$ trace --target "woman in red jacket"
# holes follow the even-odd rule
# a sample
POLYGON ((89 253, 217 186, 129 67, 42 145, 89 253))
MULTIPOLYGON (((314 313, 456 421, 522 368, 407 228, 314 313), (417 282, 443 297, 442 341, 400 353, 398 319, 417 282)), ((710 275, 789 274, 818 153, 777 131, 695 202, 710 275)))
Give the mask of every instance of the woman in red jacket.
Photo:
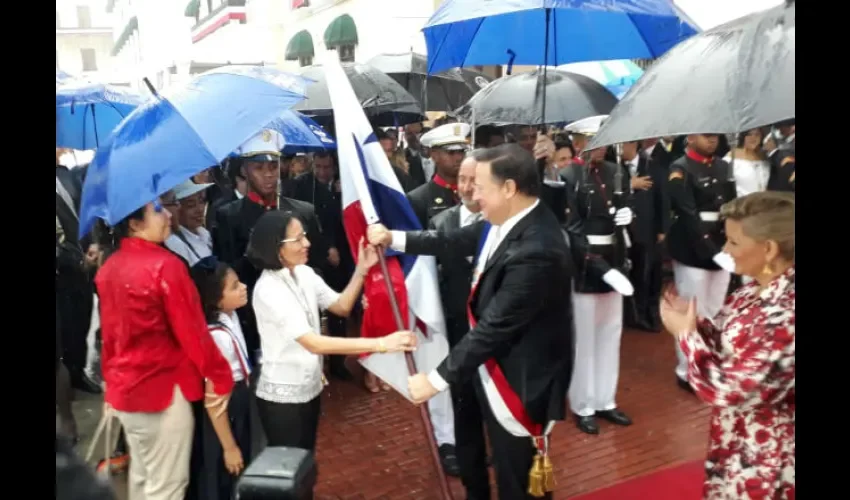
POLYGON ((184 263, 161 245, 169 235, 171 214, 157 200, 139 209, 114 227, 120 246, 98 272, 95 281, 100 299, 102 339, 102 371, 106 388, 105 401, 123 425, 130 450, 129 500, 181 500, 188 484, 194 422, 189 402, 204 399, 204 380, 213 393, 207 392, 213 404, 221 404, 228 397, 233 385, 231 369, 208 332, 198 293, 184 263))

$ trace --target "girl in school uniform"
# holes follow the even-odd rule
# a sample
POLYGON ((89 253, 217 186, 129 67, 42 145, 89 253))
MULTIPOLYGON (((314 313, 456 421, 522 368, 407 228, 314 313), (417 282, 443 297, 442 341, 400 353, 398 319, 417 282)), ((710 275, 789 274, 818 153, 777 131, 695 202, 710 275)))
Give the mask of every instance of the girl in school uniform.
POLYGON ((207 401, 206 407, 208 418, 199 419, 197 424, 200 428, 196 435, 195 457, 190 490, 197 492, 197 497, 206 500, 230 500, 237 476, 243 471, 246 461, 251 458, 250 397, 249 383, 251 370, 244 338, 236 311, 247 303, 247 289, 231 268, 212 255, 201 259, 191 268, 190 273, 198 289, 210 333, 232 370, 234 387, 229 399, 220 398, 213 402, 207 401))

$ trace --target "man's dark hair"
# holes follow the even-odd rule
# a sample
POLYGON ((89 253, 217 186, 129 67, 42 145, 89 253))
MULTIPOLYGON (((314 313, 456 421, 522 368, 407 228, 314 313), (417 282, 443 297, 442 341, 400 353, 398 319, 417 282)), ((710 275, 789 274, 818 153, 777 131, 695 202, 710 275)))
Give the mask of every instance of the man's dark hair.
POLYGON ((498 127, 491 125, 482 125, 476 129, 475 140, 475 147, 488 147, 492 138, 494 137, 503 136, 502 130, 498 127))
POLYGON ((377 140, 380 141, 380 140, 393 139, 392 138, 387 132, 380 128, 375 128, 374 131, 377 140))
POLYGON ((246 256, 250 263, 259 270, 278 270, 283 268, 279 255, 279 251, 283 241, 286 237, 286 230, 290 223, 297 218, 292 211, 275 211, 267 212, 261 216, 252 230, 246 252, 246 256))
POLYGON ((560 137, 556 137, 554 141, 555 152, 563 148, 568 148, 571 152, 573 157, 576 157, 576 152, 572 142, 567 139, 560 137))
POLYGON ((330 151, 325 150, 321 150, 313 153, 313 159, 320 158, 331 158, 331 159, 334 163, 338 163, 336 161, 336 155, 330 151))
POLYGON ((514 143, 507 143, 491 148, 484 149, 473 156, 479 162, 489 163, 492 176, 503 183, 508 180, 514 180, 518 191, 526 195, 535 197, 539 195, 540 178, 534 157, 525 149, 514 143))

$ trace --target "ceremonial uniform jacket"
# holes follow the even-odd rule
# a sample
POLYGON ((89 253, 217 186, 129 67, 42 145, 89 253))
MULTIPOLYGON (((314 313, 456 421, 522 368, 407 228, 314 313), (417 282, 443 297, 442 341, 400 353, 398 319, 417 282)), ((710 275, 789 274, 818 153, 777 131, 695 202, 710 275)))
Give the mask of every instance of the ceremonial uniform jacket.
POLYGON ((689 149, 687 154, 671 164, 667 184, 674 219, 670 227, 666 240, 670 257, 684 265, 709 270, 717 270, 721 268, 711 259, 721 251, 726 239, 724 224, 719 219, 720 206, 736 197, 735 183, 730 177, 730 165, 719 158, 705 158, 689 149))
POLYGON ((449 186, 436 174, 434 178, 427 183, 413 190, 408 193, 408 199, 412 207, 415 214, 420 222, 422 228, 427 228, 430 220, 437 214, 458 204, 459 202, 456 191, 449 186))
POLYGON ((597 166, 588 166, 582 163, 574 162, 561 171, 561 177, 566 184, 567 202, 566 220, 564 227, 569 238, 571 251, 576 270, 574 281, 575 291, 579 293, 608 293, 614 290, 602 280, 602 276, 614 267, 627 274, 623 261, 617 262, 617 247, 624 244, 622 228, 615 228, 613 213, 615 206, 616 177, 619 171, 622 192, 628 192, 628 176, 619 170, 622 168, 614 163, 603 162, 597 166))
MULTIPOLYGON (((237 312, 250 354, 260 347, 254 313, 250 302, 254 285, 261 274, 247 259, 245 255, 251 232, 259 218, 268 210, 275 209, 265 207, 245 197, 241 199, 232 201, 218 208, 216 215, 216 224, 212 233, 213 241, 213 254, 220 260, 229 264, 248 288, 249 303, 237 312)), ((307 264, 315 269, 321 269, 321 265, 327 261, 327 248, 322 235, 321 228, 312 205, 302 201, 281 197, 278 206, 280 210, 291 211, 301 220, 311 245, 307 264)))

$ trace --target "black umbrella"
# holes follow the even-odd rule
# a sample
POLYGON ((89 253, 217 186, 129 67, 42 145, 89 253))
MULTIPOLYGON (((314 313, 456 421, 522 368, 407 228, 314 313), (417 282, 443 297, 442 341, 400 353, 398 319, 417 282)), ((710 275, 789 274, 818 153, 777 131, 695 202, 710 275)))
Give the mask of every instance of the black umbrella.
POLYGON ((456 68, 435 75, 427 76, 427 56, 409 52, 400 54, 379 54, 366 63, 376 68, 390 76, 398 82, 414 96, 419 100, 421 106, 427 111, 451 111, 465 103, 479 90, 485 87, 491 81, 482 74, 471 70, 456 68))
MULTIPOLYGON (((342 63, 343 68, 366 115, 371 123, 376 126, 398 126, 427 120, 417 100, 398 83, 386 74, 373 67, 356 63, 342 63)), ((312 118, 323 126, 330 126, 333 120, 333 109, 328 91, 324 70, 320 64, 303 68, 301 75, 316 82, 307 87, 307 99, 292 108, 312 118)))
POLYGON ((653 137, 699 133, 738 133, 795 117, 795 7, 792 1, 780 6, 735 20, 695 36, 679 44, 645 72, 619 103, 590 144, 594 147, 653 137))
POLYGON ((556 123, 567 123, 591 116, 609 114, 617 103, 617 99, 607 88, 590 78, 582 75, 550 69, 540 75, 539 70, 507 76, 496 80, 480 91, 467 103, 455 112, 457 116, 470 123, 475 122, 476 126, 488 124, 500 126, 513 124, 522 125, 538 125, 556 123), (546 88, 544 93, 542 86, 545 76, 546 88), (543 104, 545 98, 545 119, 543 104))

